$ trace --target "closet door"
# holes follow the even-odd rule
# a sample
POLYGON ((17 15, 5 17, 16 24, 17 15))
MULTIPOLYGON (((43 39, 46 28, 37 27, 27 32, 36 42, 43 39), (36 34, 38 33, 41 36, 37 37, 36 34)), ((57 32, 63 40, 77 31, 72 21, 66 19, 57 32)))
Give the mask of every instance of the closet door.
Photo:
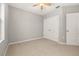
POLYGON ((58 40, 59 38, 59 15, 55 15, 57 16, 50 17, 46 19, 44 19, 44 37, 55 41, 60 41, 58 40))
POLYGON ((79 21, 78 23, 79 19, 79 13, 70 13, 72 14, 67 14, 66 19, 66 34, 67 44, 73 44, 78 45, 79 43, 79 37, 78 39, 79 35, 79 21))

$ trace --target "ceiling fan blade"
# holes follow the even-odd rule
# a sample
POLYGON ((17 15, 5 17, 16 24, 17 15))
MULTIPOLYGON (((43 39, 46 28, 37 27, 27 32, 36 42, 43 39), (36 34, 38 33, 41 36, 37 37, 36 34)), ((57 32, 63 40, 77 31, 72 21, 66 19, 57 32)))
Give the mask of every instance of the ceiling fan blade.
POLYGON ((38 4, 34 4, 33 7, 38 6, 38 4))
POLYGON ((50 3, 45 3, 45 5, 49 6, 53 5, 50 3))

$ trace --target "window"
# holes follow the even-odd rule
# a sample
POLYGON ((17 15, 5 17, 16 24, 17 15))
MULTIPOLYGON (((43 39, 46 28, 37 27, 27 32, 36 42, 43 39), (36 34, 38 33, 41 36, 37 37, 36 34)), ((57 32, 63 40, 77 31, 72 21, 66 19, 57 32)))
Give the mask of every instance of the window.
POLYGON ((5 38, 5 5, 4 4, 0 4, 0 44, 5 38))

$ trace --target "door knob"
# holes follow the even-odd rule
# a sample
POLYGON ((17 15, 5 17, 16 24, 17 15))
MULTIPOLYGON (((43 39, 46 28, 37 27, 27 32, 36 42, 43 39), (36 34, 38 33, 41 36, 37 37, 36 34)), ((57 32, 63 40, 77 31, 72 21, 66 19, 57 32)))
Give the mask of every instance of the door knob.
POLYGON ((66 32, 69 32, 69 30, 66 30, 66 32))

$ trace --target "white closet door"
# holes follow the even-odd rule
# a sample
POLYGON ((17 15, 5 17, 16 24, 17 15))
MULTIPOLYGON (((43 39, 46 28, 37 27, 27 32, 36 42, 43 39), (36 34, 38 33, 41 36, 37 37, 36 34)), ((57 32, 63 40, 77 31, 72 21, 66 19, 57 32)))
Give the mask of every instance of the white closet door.
POLYGON ((44 20, 44 37, 55 41, 58 41, 59 31, 59 15, 58 15, 45 19, 44 20))
POLYGON ((79 44, 79 37, 78 39, 79 35, 79 21, 78 23, 79 19, 79 13, 70 13, 72 14, 67 14, 66 25, 66 31, 67 29, 66 34, 67 43, 70 44, 75 44, 75 45, 79 44))

